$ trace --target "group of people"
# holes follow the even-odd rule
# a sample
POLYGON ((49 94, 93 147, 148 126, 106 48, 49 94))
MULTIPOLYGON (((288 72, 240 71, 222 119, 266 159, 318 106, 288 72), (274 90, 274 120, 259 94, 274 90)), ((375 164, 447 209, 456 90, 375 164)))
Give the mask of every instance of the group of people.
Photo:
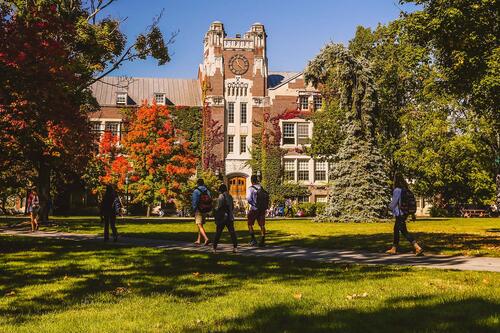
MULTIPOLYGON (((249 205, 247 216, 247 222, 250 238, 250 245, 262 247, 265 246, 266 227, 265 229, 266 214, 269 204, 269 195, 262 187, 257 176, 253 175, 250 180, 252 184, 248 190, 246 199, 249 205), (258 243, 255 236, 254 226, 257 221, 260 228, 260 238, 258 243)), ((225 184, 221 184, 218 190, 219 193, 216 201, 214 213, 214 218, 216 226, 216 231, 213 243, 213 251, 216 252, 220 238, 224 229, 227 228, 230 234, 233 245, 233 252, 237 252, 238 243, 236 233, 234 227, 234 200, 225 184)), ((212 211, 212 197, 210 192, 206 186, 203 179, 198 179, 197 185, 192 194, 192 209, 194 213, 195 221, 198 228, 198 236, 194 244, 200 245, 203 237, 203 245, 209 245, 211 242, 204 227, 207 219, 207 215, 212 211)))

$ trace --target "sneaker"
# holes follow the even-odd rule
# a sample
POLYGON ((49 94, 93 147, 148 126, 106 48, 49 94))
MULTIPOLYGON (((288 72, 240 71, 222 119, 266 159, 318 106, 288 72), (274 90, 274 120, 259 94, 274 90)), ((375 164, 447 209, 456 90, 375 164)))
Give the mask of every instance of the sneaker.
POLYGON ((249 245, 253 247, 257 246, 257 241, 254 239, 252 239, 249 243, 249 245))
POLYGON ((392 247, 392 248, 384 252, 387 254, 393 255, 397 254, 397 249, 396 247, 392 247))
POLYGON ((236 247, 233 247, 233 248, 232 252, 235 253, 237 253, 238 252, 236 247))
POLYGON ((424 250, 420 247, 418 247, 415 251, 415 255, 418 256, 423 256, 424 254, 424 250))
POLYGON ((260 247, 265 247, 265 238, 261 238, 258 245, 260 247))

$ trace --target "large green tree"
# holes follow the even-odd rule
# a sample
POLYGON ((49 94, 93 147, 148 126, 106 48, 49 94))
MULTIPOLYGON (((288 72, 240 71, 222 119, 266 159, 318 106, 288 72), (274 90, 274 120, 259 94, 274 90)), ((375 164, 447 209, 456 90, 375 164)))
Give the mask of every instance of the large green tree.
POLYGON ((116 1, 88 0, 14 0, 0 2, 0 112, 0 166, 16 162, 29 178, 30 171, 35 170, 31 182, 37 185, 41 203, 42 216, 46 216, 45 212, 49 195, 51 174, 55 173, 60 177, 67 173, 80 173, 91 155, 92 140, 86 112, 94 110, 97 106, 89 88, 91 84, 120 67, 124 62, 151 56, 157 59, 160 65, 169 61, 168 48, 155 19, 147 30, 129 44, 121 28, 122 21, 105 14, 105 10, 116 1))
POLYGON ((478 137, 490 147, 490 165, 496 174, 497 190, 497 204, 500 208, 500 109, 500 46, 498 42, 500 20, 497 0, 403 0, 400 2, 413 2, 421 6, 421 9, 405 16, 405 24, 415 43, 428 48, 432 55, 438 70, 442 75, 439 85, 442 90, 455 96, 457 101, 473 115, 468 116, 477 118, 477 123, 484 123, 489 128, 483 128, 478 137))
MULTIPOLYGON (((377 93, 374 80, 366 62, 356 58, 350 51, 340 44, 329 44, 308 64, 305 73, 305 80, 320 88, 328 106, 338 108, 337 113, 342 122, 341 129, 344 139, 337 152, 332 158, 330 194, 325 212, 318 220, 324 221, 357 222, 383 219, 387 216, 388 184, 384 161, 377 146, 376 133, 376 121, 378 113, 377 93)), ((321 149, 317 152, 321 155, 321 149)))

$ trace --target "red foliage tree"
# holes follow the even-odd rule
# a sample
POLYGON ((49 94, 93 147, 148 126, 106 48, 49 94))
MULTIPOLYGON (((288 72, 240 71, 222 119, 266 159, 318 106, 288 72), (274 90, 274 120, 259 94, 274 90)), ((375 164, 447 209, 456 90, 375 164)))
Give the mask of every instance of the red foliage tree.
POLYGON ((196 165, 196 158, 190 148, 190 143, 186 141, 182 131, 174 127, 170 111, 167 106, 160 106, 155 104, 149 106, 144 103, 130 121, 129 132, 123 141, 123 145, 128 154, 129 160, 133 168, 133 173, 136 178, 130 185, 130 192, 134 197, 133 202, 141 202, 149 207, 153 204, 160 201, 166 201, 176 198, 181 191, 182 185, 194 174, 196 165))

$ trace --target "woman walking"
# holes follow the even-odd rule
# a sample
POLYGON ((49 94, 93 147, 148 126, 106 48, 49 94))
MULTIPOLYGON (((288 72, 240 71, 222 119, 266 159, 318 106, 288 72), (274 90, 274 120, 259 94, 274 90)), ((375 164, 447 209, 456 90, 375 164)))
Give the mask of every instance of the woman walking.
POLYGON ((407 229, 406 222, 407 216, 408 218, 408 213, 405 209, 405 205, 404 198, 408 190, 408 186, 405 180, 401 174, 396 174, 394 184, 394 188, 393 193, 392 200, 389 207, 392 211, 395 218, 393 245, 386 253, 392 255, 397 254, 398 247, 400 238, 399 233, 403 234, 403 235, 414 247, 416 255, 423 255, 423 250, 415 240, 409 233, 407 229))
POLYGON ((36 189, 32 189, 27 201, 27 210, 30 215, 30 219, 32 232, 33 232, 39 229, 38 217, 40 209, 40 204, 39 197, 38 197, 36 189))
POLYGON ((230 234, 233 245, 233 252, 237 252, 237 238, 234 227, 234 202, 232 196, 228 192, 227 186, 223 183, 219 188, 219 198, 218 196, 215 212, 216 233, 213 245, 213 250, 215 254, 217 250, 217 246, 224 228, 227 227, 230 234))
POLYGON ((121 203, 119 198, 114 189, 111 185, 107 185, 106 189, 101 205, 101 215, 104 219, 104 239, 105 241, 109 240, 109 227, 111 226, 113 237, 113 239, 116 243, 118 236, 117 230, 115 225, 116 221, 116 216, 121 214, 121 203))

